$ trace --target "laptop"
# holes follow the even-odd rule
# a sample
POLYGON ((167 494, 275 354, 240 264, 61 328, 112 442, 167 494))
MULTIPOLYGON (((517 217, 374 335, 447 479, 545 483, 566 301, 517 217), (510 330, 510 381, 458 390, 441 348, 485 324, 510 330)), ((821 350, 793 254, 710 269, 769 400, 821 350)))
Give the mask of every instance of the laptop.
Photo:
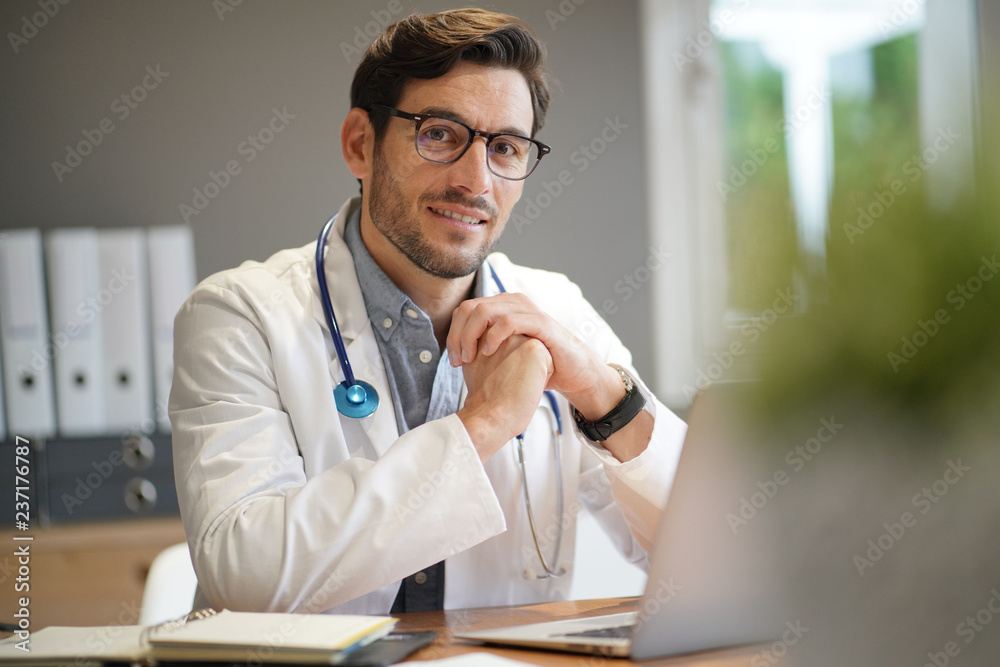
POLYGON ((644 659, 774 641, 787 631, 786 596, 780 587, 779 511, 768 512, 767 502, 778 503, 781 487, 772 477, 785 467, 780 457, 788 448, 755 444, 743 407, 752 384, 716 384, 696 397, 690 414, 688 429, 675 478, 650 556, 650 567, 645 591, 635 612, 563 620, 455 634, 457 638, 494 645, 644 659))

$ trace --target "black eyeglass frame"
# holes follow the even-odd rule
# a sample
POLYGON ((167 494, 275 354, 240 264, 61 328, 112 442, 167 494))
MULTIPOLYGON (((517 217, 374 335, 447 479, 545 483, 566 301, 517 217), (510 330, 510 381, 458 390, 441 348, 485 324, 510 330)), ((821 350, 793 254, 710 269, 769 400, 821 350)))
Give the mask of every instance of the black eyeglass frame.
POLYGON ((487 165, 490 171, 497 176, 506 180, 518 181, 524 180, 533 173, 538 164, 545 155, 551 152, 550 146, 534 139, 506 132, 490 133, 473 128, 460 121, 430 114, 414 114, 381 104, 372 104, 368 111, 379 111, 388 115, 415 122, 414 146, 417 153, 421 158, 435 164, 451 164, 461 159, 471 146, 476 137, 483 137, 486 142, 487 150, 495 137, 508 136, 529 141, 538 147, 538 155, 533 165, 528 168, 523 176, 516 178, 497 173, 493 168, 487 155, 487 165), (460 125, 469 131, 469 138, 466 145, 455 158, 445 161, 434 160, 426 157, 420 152, 418 142, 420 125, 431 118, 446 121, 460 125))

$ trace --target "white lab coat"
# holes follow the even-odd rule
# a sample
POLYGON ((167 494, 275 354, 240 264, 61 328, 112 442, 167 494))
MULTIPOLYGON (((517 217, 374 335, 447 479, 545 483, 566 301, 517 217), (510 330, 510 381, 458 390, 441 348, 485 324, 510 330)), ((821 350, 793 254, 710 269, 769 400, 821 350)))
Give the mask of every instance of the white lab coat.
MULTIPOLYGON (((338 414, 332 389, 344 379, 323 314, 315 274, 315 243, 211 276, 196 287, 176 317, 173 385, 170 399, 176 484, 183 521, 203 599, 217 608, 345 613, 387 613, 404 577, 447 558, 445 608, 529 603, 567 598, 574 568, 575 514, 583 505, 592 512, 627 558, 643 566, 680 453, 685 424, 653 398, 655 426, 647 452, 623 465, 600 447, 585 442, 574 425, 568 404, 559 396, 564 432, 561 442, 565 516, 557 517, 551 409, 543 398, 524 440, 527 474, 537 529, 546 557, 551 559, 558 520, 565 526, 558 565, 570 573, 562 578, 536 579, 541 569, 528 525, 513 442, 483 464, 457 415, 429 422, 399 437, 384 369, 343 233, 344 223, 360 201, 353 199, 344 204, 328 243, 326 269, 334 307, 354 374, 375 386, 383 403, 372 417, 357 421, 338 414)), ((606 359, 631 370, 629 353, 566 276, 516 266, 498 252, 488 259, 509 291, 523 292, 606 359)), ((487 293, 498 292, 492 280, 487 293)))

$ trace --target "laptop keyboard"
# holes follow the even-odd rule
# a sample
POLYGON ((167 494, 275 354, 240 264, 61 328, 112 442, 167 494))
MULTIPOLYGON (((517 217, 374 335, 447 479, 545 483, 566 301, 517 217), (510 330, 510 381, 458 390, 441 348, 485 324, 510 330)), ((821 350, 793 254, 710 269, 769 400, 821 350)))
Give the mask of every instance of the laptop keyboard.
POLYGON ((631 638, 635 625, 628 625, 600 628, 577 632, 557 635, 563 637, 607 638, 631 638))

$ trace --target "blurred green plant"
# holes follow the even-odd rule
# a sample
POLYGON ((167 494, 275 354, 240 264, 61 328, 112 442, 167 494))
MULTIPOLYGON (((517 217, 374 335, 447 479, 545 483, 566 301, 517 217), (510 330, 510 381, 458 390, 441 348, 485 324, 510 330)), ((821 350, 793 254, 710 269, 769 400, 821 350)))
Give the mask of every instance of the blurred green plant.
MULTIPOLYGON (((944 211, 930 208, 925 187, 937 165, 922 159, 917 108, 917 50, 912 34, 872 48, 873 88, 868 95, 832 94, 835 162, 825 275, 795 269, 795 231, 787 213, 787 165, 782 156, 726 203, 731 247, 731 305, 754 305, 758 295, 772 295, 774 288, 795 284, 798 292, 809 297, 803 313, 782 319, 766 331, 753 350, 762 387, 760 413, 773 417, 796 412, 795 407, 833 401, 880 408, 888 414, 902 411, 918 423, 944 425, 973 406, 1000 399, 1000 203, 996 174, 980 171, 976 194, 944 211)), ((767 127, 778 109, 773 72, 761 68, 727 80, 730 128, 737 152, 761 140, 754 128, 767 127), (741 106, 752 111, 740 115, 733 110, 741 106)))
POLYGON ((876 402, 889 410, 901 410, 926 423, 945 423, 975 407, 995 402, 1000 395, 1000 203, 992 185, 998 181, 983 176, 978 194, 946 211, 931 210, 922 187, 897 196, 865 229, 860 229, 854 197, 837 197, 832 208, 827 279, 810 291, 826 293, 823 303, 813 303, 807 312, 776 325, 761 340, 760 374, 766 406, 777 412, 797 404, 853 397, 864 403, 876 402))

